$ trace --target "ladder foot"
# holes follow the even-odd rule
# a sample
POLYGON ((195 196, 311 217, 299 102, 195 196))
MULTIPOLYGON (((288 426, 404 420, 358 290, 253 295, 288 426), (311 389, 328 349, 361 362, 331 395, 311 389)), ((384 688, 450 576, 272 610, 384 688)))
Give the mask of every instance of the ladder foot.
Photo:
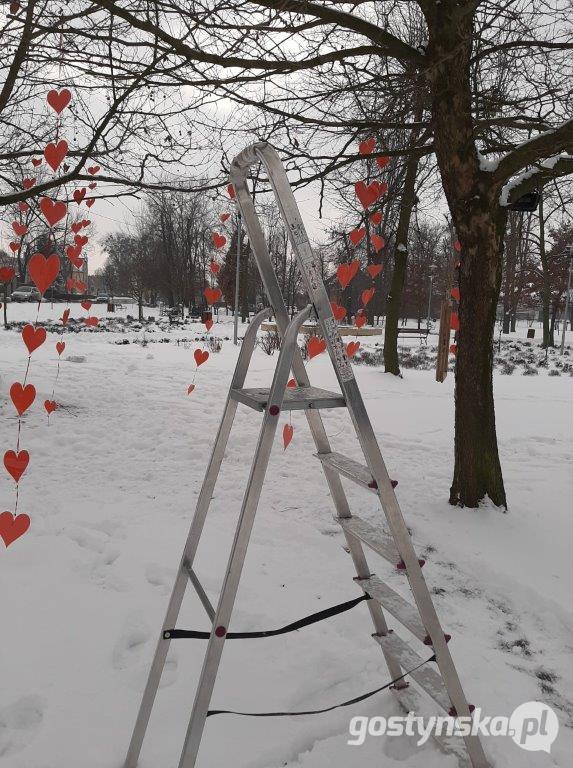
MULTIPOLYGON (((453 705, 448 711, 448 715, 451 717, 457 717, 457 711, 456 709, 453 705)), ((471 704, 468 704, 468 707, 471 714, 475 709, 475 705, 471 704)))
MULTIPOLYGON (((406 566, 403 560, 401 560, 397 563, 396 568, 399 570, 406 570, 406 566)), ((424 567, 425 563, 426 563, 425 559, 420 558, 418 561, 420 568, 424 567)))
MULTIPOLYGON (((426 635, 426 636, 423 641, 424 645, 431 646, 433 645, 432 641, 429 635, 426 635)), ((445 642, 448 643, 451 639, 451 635, 446 633, 444 635, 445 642)))

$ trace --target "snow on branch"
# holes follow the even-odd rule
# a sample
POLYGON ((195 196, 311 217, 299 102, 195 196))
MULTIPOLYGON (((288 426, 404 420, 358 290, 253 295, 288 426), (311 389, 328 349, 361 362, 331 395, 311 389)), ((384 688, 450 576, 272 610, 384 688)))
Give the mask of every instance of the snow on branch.
POLYGON ((564 152, 547 159, 515 177, 502 187, 500 198, 500 205, 505 206, 510 205, 528 192, 537 189, 550 180, 564 175, 573 174, 573 155, 564 152))

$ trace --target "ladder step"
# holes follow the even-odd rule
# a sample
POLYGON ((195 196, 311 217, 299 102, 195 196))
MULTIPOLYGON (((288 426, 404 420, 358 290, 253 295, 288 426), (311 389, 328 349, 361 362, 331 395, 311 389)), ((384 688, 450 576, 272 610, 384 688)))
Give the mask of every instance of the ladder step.
POLYGON ((410 603, 376 576, 372 575, 369 579, 355 579, 356 583, 360 586, 362 590, 373 598, 398 621, 412 633, 415 637, 424 642, 428 634, 421 620, 417 609, 410 603))
MULTIPOLYGON (((414 672, 410 675, 423 690, 441 707, 447 712, 453 707, 445 688, 441 675, 431 666, 435 662, 430 662, 414 672)), ((375 640, 381 645, 383 649, 389 651, 397 660, 403 669, 410 669, 422 663, 424 659, 410 647, 411 646, 394 632, 390 632, 387 636, 374 636, 375 640)))
POLYGON ((348 518, 336 518, 346 533, 363 542, 397 568, 401 560, 401 558, 395 545, 393 538, 382 530, 374 527, 357 516, 353 516, 348 518))
MULTIPOLYGON (((342 407, 346 405, 343 395, 315 387, 310 386, 306 387, 286 387, 282 406, 282 410, 317 409, 322 409, 342 407)), ((270 388, 252 388, 250 389, 231 389, 231 397, 236 400, 258 411, 264 411, 268 403, 270 388)))
MULTIPOLYGON (((378 487, 368 467, 344 455, 336 452, 314 454, 324 465, 370 491, 375 493, 378 487)), ((394 480, 391 480, 392 487, 396 487, 398 483, 394 480)))

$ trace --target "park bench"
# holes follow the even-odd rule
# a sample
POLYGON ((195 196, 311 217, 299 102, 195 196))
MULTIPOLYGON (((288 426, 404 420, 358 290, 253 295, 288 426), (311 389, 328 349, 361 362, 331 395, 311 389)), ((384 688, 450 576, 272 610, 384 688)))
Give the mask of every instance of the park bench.
POLYGON ((398 332, 398 336, 402 335, 409 336, 418 336, 422 341, 426 342, 429 334, 429 328, 416 328, 402 327, 398 327, 397 334, 398 332))

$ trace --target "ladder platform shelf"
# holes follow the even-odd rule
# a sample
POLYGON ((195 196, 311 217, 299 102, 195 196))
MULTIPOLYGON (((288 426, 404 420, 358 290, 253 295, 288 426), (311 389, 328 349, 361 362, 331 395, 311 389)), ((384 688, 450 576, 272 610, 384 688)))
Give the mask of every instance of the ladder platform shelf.
MULTIPOLYGON (((390 478, 339 331, 322 278, 322 268, 311 247, 285 171, 274 148, 262 141, 246 148, 232 162, 229 181, 234 187, 237 203, 270 305, 252 319, 241 345, 228 396, 187 537, 123 768, 136 768, 172 639, 192 637, 208 640, 178 768, 196 768, 208 715, 229 711, 209 709, 226 638, 245 640, 250 636, 268 636, 294 630, 364 602, 372 620, 373 636, 382 651, 396 699, 404 710, 419 712, 427 703, 469 718, 472 711, 467 701, 438 616, 417 555, 390 478), (340 523, 354 567, 356 584, 365 595, 277 630, 248 633, 228 632, 248 546, 282 411, 303 410, 320 464, 335 510, 335 519, 340 523), (239 403, 263 413, 256 446, 218 599, 212 604, 193 567, 239 403), (309 300, 308 306, 290 318, 248 185, 252 167, 262 163, 275 196, 309 300), (309 319, 316 322, 316 329, 322 335, 340 388, 339 394, 312 386, 296 338, 309 319), (260 327, 273 315, 282 342, 270 388, 244 388, 245 381, 260 327), (364 464, 332 450, 322 419, 321 409, 346 408, 363 455, 364 464), (352 514, 342 479, 346 478, 377 497, 381 511, 381 525, 374 525, 352 514), (211 623, 209 632, 178 630, 176 624, 188 584, 194 588, 211 623), (393 582, 403 576, 403 590, 409 589, 413 598, 411 602, 369 569, 365 549, 369 548, 393 565, 393 582), (405 629, 409 642, 388 625, 388 619, 405 629), (433 654, 421 656, 411 645, 415 643, 433 654), (299 386, 286 386, 292 375, 299 386)), ((491 768, 478 735, 472 734, 454 739, 437 734, 433 737, 447 753, 456 756, 459 768, 491 768)))

